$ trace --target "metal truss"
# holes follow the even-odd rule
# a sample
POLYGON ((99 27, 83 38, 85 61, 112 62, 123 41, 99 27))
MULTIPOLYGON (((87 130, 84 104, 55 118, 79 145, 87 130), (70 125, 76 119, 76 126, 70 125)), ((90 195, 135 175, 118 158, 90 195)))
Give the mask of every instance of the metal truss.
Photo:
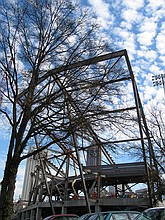
MULTIPOLYGON (((116 182, 119 178, 119 172, 112 182, 111 172, 105 172, 106 167, 112 171, 116 168, 116 172, 122 168, 118 165, 116 165, 112 155, 113 150, 113 146, 117 146, 134 142, 140 144, 144 160, 142 164, 130 164, 130 166, 122 165, 132 173, 125 173, 120 179, 119 184, 123 184, 122 192, 128 190, 128 184, 133 182, 128 178, 131 174, 134 183, 143 182, 147 183, 150 202, 150 206, 152 206, 152 177, 151 175, 153 167, 149 168, 146 158, 146 144, 148 147, 150 156, 152 159, 152 147, 146 122, 136 83, 126 49, 92 58, 75 63, 50 70, 38 80, 38 85, 43 83, 49 77, 62 89, 65 94, 67 101, 68 109, 70 109, 70 114, 68 118, 73 116, 79 118, 81 129, 72 129, 70 132, 70 137, 64 141, 60 141, 54 133, 49 127, 44 127, 45 133, 42 138, 39 136, 34 137, 36 145, 32 152, 39 152, 27 160, 31 160, 31 164, 35 163, 35 167, 31 168, 27 167, 27 173, 30 173, 28 185, 25 183, 24 188, 28 187, 28 191, 22 200, 27 202, 27 207, 48 201, 52 210, 52 213, 56 213, 55 204, 61 204, 64 213, 66 205, 74 200, 84 199, 87 212, 91 212, 91 205, 94 201, 97 203, 101 197, 102 189, 108 186, 112 185, 116 187, 116 194, 118 191, 116 182), (118 132, 129 127, 123 126, 125 118, 121 114, 128 113, 134 115, 134 121, 132 125, 136 122, 135 136, 129 137, 126 135, 120 139, 118 135, 116 139, 110 137, 108 141, 104 141, 104 138, 100 137, 100 132, 92 126, 91 121, 84 114, 85 110, 80 108, 74 99, 74 93, 69 90, 61 79, 57 77, 57 74, 78 69, 95 68, 95 65, 101 65, 106 62, 107 69, 105 77, 100 81, 93 79, 87 84, 80 83, 78 88, 74 84, 72 90, 78 91, 79 90, 92 92, 98 90, 107 85, 114 86, 119 83, 123 86, 127 95, 131 95, 133 102, 126 101, 117 95, 118 104, 111 106, 106 112, 102 112, 103 115, 111 114, 112 118, 121 117, 121 130, 118 122, 118 132), (55 144, 46 149, 40 151, 40 147, 47 137, 47 136, 53 140, 55 144), (138 167, 134 170, 136 165, 142 167, 141 173, 137 174, 138 167), (97 193, 97 197, 93 198, 91 196, 93 192, 97 193), (122 70, 120 74, 116 71, 122 70)), ((27 91, 25 90, 19 94, 19 104, 22 105, 22 101, 26 95, 27 91)), ((99 99, 96 92, 95 99, 99 99)), ((151 166, 154 165, 151 158, 151 166)), ((111 127, 113 131, 114 126, 111 127)), ((115 131, 112 136, 114 137, 115 131)), ((120 172, 126 172, 122 170, 120 172)))

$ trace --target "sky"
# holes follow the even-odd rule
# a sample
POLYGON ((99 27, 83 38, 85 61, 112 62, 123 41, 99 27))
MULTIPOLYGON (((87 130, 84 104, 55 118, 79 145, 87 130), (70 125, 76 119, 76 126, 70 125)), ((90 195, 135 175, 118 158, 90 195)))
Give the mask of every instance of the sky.
POLYGON ((110 0, 105 1, 101 0, 89 0, 88 2, 96 13, 98 17, 98 21, 102 24, 107 38, 114 43, 117 50, 126 49, 128 53, 131 63, 142 102, 148 105, 163 101, 161 100, 165 98, 165 96, 163 89, 164 88, 154 87, 152 81, 152 76, 160 74, 165 74, 164 68, 165 64, 165 7, 164 0, 135 0, 120 0, 116 1, 110 0))
MULTIPOLYGON (((154 87, 152 81, 152 76, 160 74, 165 74, 165 7, 164 0, 106 0, 81 0, 83 4, 88 4, 96 14, 98 23, 100 23, 102 27, 100 33, 112 43, 115 50, 119 50, 126 49, 128 53, 138 88, 141 100, 144 105, 144 108, 148 108, 152 105, 164 107, 163 100, 165 101, 165 94, 162 86, 154 87)), ((2 179, 3 169, 4 169, 7 146, 7 131, 0 121, 1 126, 0 131, 0 179, 2 179)), ((22 184, 24 172, 25 162, 23 162, 19 169, 16 187, 15 198, 17 199, 21 193, 22 184)))

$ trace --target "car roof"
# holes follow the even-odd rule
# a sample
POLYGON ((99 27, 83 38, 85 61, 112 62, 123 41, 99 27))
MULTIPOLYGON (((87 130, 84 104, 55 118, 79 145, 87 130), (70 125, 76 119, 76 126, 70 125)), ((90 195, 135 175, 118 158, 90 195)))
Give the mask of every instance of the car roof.
POLYGON ((52 215, 52 217, 59 216, 79 216, 75 214, 54 214, 56 215, 52 215))
POLYGON ((47 219, 53 219, 55 217, 80 217, 78 215, 74 214, 56 214, 54 215, 49 216, 46 218, 45 219, 49 218, 47 219))
POLYGON ((149 208, 143 211, 155 210, 160 209, 165 209, 165 207, 151 207, 153 208, 149 208))
POLYGON ((129 213, 141 213, 139 211, 129 210, 116 210, 118 211, 112 210, 114 211, 110 211, 100 212, 103 213, 122 213, 120 212, 129 213))

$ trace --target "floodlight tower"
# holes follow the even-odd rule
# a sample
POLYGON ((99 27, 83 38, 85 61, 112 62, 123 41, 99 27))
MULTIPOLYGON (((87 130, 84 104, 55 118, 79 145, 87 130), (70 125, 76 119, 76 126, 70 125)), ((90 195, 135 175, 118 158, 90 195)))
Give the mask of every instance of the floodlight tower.
POLYGON ((156 86, 163 85, 164 93, 165 96, 165 74, 160 74, 158 75, 152 76, 152 81, 154 86, 156 86))

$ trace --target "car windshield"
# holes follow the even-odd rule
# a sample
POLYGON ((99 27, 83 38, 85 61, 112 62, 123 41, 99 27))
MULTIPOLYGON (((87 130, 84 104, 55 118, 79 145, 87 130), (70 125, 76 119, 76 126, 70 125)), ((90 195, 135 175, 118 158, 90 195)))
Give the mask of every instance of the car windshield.
POLYGON ((94 213, 96 214, 92 214, 88 219, 89 220, 104 220, 108 214, 109 213, 94 213))
POLYGON ((98 218, 98 213, 91 215, 89 219, 87 220, 94 220, 98 218))
POLYGON ((134 220, 165 220, 165 210, 164 208, 160 209, 162 208, 154 208, 152 209, 146 210, 135 218, 134 220))
POLYGON ((113 215, 112 213, 110 220, 129 220, 128 215, 125 213, 114 213, 113 215))
POLYGON ((138 215, 140 214, 138 213, 129 213, 129 215, 131 219, 132 220, 138 215))
POLYGON ((149 219, 156 220, 165 220, 165 209, 152 209, 150 210, 145 212, 145 210, 143 214, 145 216, 147 216, 151 218, 149 219))
POLYGON ((78 220, 86 220, 90 218, 92 214, 88 214, 90 213, 86 214, 85 214, 79 217, 78 220))
POLYGON ((141 214, 136 218, 133 220, 153 220, 149 217, 144 215, 145 214, 141 214))

